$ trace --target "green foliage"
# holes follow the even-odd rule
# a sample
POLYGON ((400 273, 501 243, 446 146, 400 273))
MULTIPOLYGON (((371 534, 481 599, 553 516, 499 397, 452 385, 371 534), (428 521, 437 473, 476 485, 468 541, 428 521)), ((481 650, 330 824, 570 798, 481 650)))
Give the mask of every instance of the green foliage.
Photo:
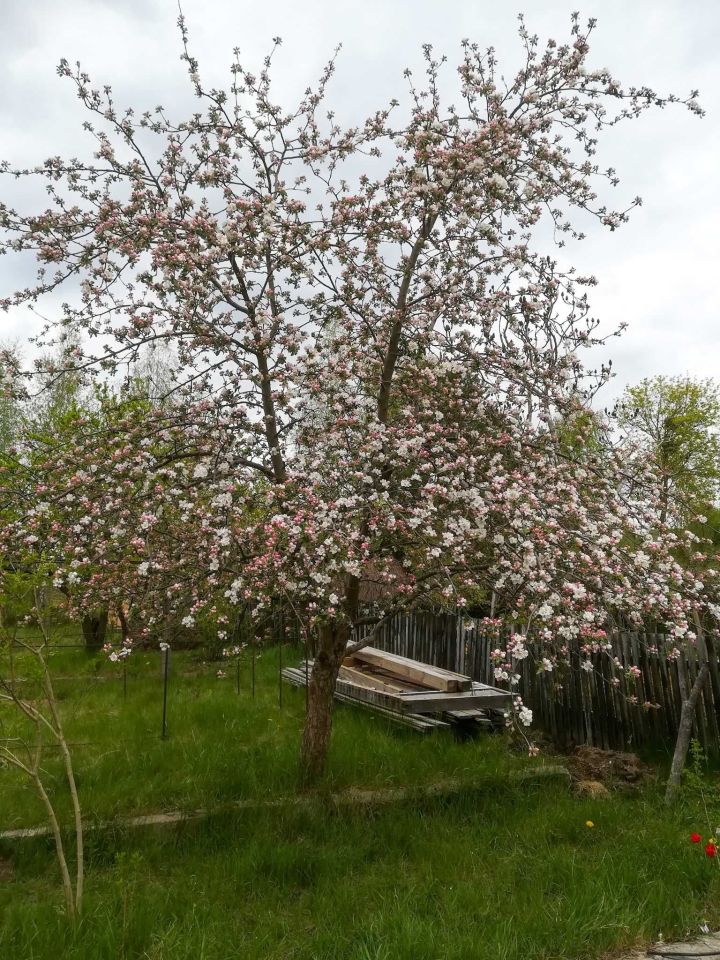
POLYGON ((664 515, 681 523, 693 517, 701 508, 716 501, 720 480, 720 390, 713 380, 700 380, 687 377, 670 377, 656 376, 627 389, 617 409, 618 423, 629 435, 653 456, 661 475, 664 515))
POLYGON ((21 405, 16 394, 16 387, 12 373, 15 363, 20 364, 20 355, 15 345, 0 343, 0 465, 4 455, 15 442, 18 436, 21 417, 21 405))
POLYGON ((11 397, 7 397, 0 395, 0 454, 5 451, 12 445, 15 440, 17 428, 18 416, 17 402, 11 397))
POLYGON ((694 829, 707 840, 713 835, 717 841, 720 830, 720 790, 716 775, 711 771, 708 758, 701 744, 697 739, 693 739, 690 744, 689 759, 683 774, 682 791, 681 795, 687 816, 694 819, 694 829))
POLYGON ((707 765, 707 757, 700 741, 696 739, 692 739, 690 744, 688 761, 684 773, 683 788, 687 794, 692 793, 701 794, 706 785, 707 765))
POLYGON ((9 629, 15 627, 22 618, 28 615, 34 604, 32 579, 23 573, 18 573, 11 570, 0 571, 0 635, 9 629))
POLYGON ((708 570, 716 569, 720 558, 720 507, 709 505, 700 506, 702 513, 687 522, 687 528, 698 538, 697 542, 691 545, 692 549, 687 547, 677 548, 675 554, 678 560, 687 568, 692 568, 701 579, 708 570))
POLYGON ((38 603, 46 627, 54 631, 58 625, 65 622, 64 606, 66 601, 62 594, 51 585, 47 565, 38 557, 30 557, 27 551, 19 550, 13 558, 6 558, 5 568, 0 568, 0 635, 15 632, 19 624, 29 618, 33 622, 37 623, 38 603))
POLYGON ((587 407, 579 406, 574 412, 559 420, 553 425, 561 453, 574 459, 579 455, 594 454, 600 454, 604 445, 604 430, 600 415, 587 407))

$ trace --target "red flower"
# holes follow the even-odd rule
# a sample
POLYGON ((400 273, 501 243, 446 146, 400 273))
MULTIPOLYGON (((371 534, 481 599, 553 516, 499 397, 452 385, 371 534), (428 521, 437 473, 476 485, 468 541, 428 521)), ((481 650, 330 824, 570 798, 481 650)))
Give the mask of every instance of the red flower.
POLYGON ((717 849, 716 845, 713 843, 708 843, 705 848, 705 853, 710 857, 715 857, 717 849))
POLYGON ((701 835, 695 832, 691 834, 690 838, 692 843, 696 844, 701 842, 701 835))

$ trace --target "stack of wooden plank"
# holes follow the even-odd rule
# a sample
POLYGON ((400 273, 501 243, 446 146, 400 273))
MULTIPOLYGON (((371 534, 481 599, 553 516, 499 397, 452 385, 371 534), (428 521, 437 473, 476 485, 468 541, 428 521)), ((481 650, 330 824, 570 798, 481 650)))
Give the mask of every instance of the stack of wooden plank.
MULTIPOLYGON (((426 731, 455 724, 478 724, 490 726, 511 707, 512 697, 508 691, 476 682, 463 675, 368 646, 354 652, 345 658, 340 668, 334 696, 339 700, 358 704, 414 729, 426 731)), ((295 668, 286 668, 283 672, 284 680, 303 687, 312 668, 312 660, 295 668)))

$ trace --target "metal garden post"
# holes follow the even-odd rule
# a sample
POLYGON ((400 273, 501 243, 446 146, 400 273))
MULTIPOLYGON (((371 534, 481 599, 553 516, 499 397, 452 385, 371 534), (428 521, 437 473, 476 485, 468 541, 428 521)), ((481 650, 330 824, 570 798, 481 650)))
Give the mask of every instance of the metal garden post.
POLYGON ((161 663, 163 682, 162 728, 161 739, 167 739, 167 704, 168 684, 170 661, 170 646, 166 642, 161 645, 161 663))

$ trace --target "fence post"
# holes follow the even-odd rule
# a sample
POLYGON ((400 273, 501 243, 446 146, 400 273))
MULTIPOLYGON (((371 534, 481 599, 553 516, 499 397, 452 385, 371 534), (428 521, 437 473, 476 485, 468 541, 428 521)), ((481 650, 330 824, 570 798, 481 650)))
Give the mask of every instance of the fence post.
POLYGON ((170 645, 164 642, 161 646, 161 655, 162 661, 161 663, 163 682, 162 728, 161 739, 167 739, 167 702, 168 684, 170 660, 170 645))

